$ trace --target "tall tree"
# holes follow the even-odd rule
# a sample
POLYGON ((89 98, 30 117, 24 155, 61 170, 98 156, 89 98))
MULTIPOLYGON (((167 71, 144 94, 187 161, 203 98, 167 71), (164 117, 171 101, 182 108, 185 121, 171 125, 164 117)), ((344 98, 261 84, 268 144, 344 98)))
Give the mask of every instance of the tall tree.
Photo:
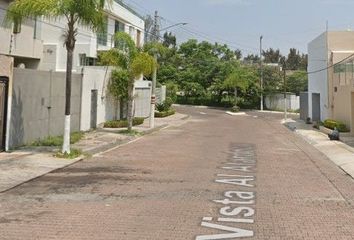
POLYGON ((291 48, 289 53, 288 56, 286 63, 287 69, 292 70, 296 70, 300 68, 301 62, 301 57, 298 50, 294 48, 291 48))
POLYGON ((260 57, 258 55, 250 54, 248 55, 244 58, 244 62, 250 64, 252 64, 259 63, 260 59, 260 57))
POLYGON ((70 153, 70 140, 71 92, 71 85, 73 62, 73 55, 75 47, 76 39, 78 32, 77 26, 79 25, 88 27, 95 31, 102 29, 105 19, 104 7, 106 3, 110 3, 112 0, 14 0, 9 6, 6 19, 20 25, 23 19, 28 18, 44 17, 49 19, 54 18, 59 18, 64 17, 67 23, 64 42, 67 52, 66 84, 65 122, 64 141, 62 151, 64 153, 70 153))
POLYGON ((262 55, 264 56, 264 62, 267 63, 279 63, 282 56, 279 49, 275 50, 272 48, 268 48, 270 49, 265 50, 262 55))
POLYGON ((176 40, 176 36, 174 35, 170 32, 165 32, 165 33, 163 37, 163 44, 164 46, 169 48, 171 47, 175 48, 177 43, 176 40))
POLYGON ((128 111, 127 115, 128 125, 128 131, 131 131, 133 126, 133 114, 134 86, 135 80, 139 78, 143 75, 147 76, 151 75, 156 65, 155 59, 147 53, 140 50, 135 44, 131 37, 127 33, 123 32, 119 32, 115 34, 114 39, 116 43, 116 47, 101 54, 101 64, 110 66, 114 66, 124 72, 121 80, 124 81, 125 76, 129 76, 129 81, 127 85, 128 91, 128 111))
POLYGON ((235 97, 234 103, 237 108, 238 105, 238 95, 239 91, 245 92, 251 83, 253 81, 257 78, 250 69, 247 68, 243 66, 236 66, 233 71, 229 74, 224 82, 224 87, 228 89, 233 89, 234 93, 234 99, 235 97))

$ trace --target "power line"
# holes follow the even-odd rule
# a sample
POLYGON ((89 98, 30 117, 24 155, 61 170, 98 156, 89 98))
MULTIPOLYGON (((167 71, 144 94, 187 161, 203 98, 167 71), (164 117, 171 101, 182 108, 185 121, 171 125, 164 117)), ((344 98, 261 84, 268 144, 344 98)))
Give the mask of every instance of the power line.
POLYGON ((336 66, 340 64, 353 57, 354 55, 354 54, 351 54, 351 55, 336 63, 332 65, 325 68, 309 72, 307 73, 309 74, 313 74, 321 72, 327 70, 336 66))

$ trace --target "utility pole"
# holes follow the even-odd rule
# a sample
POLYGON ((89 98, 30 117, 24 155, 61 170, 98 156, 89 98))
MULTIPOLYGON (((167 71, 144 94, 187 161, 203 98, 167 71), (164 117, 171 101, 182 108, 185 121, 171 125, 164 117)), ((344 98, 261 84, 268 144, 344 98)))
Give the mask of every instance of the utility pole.
MULTIPOLYGON (((152 86, 151 99, 150 118, 149 126, 150 128, 154 128, 155 126, 155 112, 156 96, 156 92, 157 72, 157 66, 155 66, 152 77, 152 86)), ((158 11, 155 11, 154 23, 153 36, 154 41, 156 44, 159 40, 160 31, 159 28, 159 20, 158 11)), ((155 63, 157 63, 157 50, 155 49, 154 55, 155 63)))
POLYGON ((263 68, 262 55, 263 51, 262 48, 262 44, 263 36, 260 36, 260 76, 261 74, 260 80, 261 96, 260 106, 260 110, 262 111, 264 110, 263 107, 264 103, 263 105, 263 68))
POLYGON ((283 81, 285 82, 283 82, 284 86, 284 119, 287 120, 287 89, 286 74, 286 66, 284 63, 283 68, 283 79, 284 77, 283 81))

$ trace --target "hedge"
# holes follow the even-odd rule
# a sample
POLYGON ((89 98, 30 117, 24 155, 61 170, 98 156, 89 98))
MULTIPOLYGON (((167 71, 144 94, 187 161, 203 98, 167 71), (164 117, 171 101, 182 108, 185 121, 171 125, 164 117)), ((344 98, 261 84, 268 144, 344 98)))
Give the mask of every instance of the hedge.
MULTIPOLYGON (((128 127, 128 121, 126 120, 116 120, 112 121, 109 121, 104 124, 104 128, 123 128, 128 127)), ((133 126, 137 126, 143 124, 145 119, 146 118, 134 118, 133 121, 133 126)))
POLYGON ((334 130, 336 127, 339 132, 348 132, 350 131, 345 124, 339 121, 337 121, 330 119, 328 119, 324 121, 324 127, 334 130))
POLYGON ((155 117, 158 118, 164 118, 175 114, 176 111, 173 109, 169 109, 171 110, 160 112, 155 112, 155 117))

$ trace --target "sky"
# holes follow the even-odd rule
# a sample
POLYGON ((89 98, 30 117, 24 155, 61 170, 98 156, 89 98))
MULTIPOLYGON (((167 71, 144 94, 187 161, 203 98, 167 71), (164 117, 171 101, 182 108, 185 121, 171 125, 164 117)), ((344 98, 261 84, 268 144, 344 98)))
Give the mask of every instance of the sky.
POLYGON ((327 21, 329 30, 345 30, 354 29, 354 0, 124 0, 124 2, 130 5, 142 15, 153 14, 156 9, 162 18, 161 24, 163 28, 175 23, 186 22, 189 24, 184 27, 176 27, 169 30, 176 35, 179 43, 183 42, 191 38, 213 42, 227 43, 233 49, 241 49, 244 56, 252 53, 258 55, 260 46, 259 47, 260 36, 263 35, 263 49, 271 48, 280 49, 283 54, 287 54, 290 48, 294 47, 303 53, 307 53, 307 44, 313 39, 326 30, 327 21))

